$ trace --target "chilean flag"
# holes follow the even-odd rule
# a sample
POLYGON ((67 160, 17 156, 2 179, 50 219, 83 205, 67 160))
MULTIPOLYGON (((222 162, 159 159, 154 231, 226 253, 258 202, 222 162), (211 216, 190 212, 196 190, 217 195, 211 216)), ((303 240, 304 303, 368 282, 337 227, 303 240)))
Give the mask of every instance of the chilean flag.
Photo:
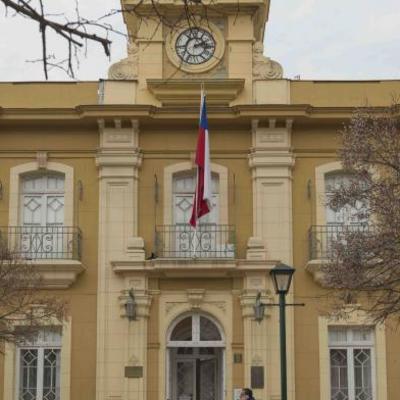
POLYGON ((206 98, 203 90, 201 94, 200 117, 200 122, 195 161, 197 168, 197 180, 196 191, 194 195, 194 199, 192 213, 190 220, 190 225, 195 228, 199 218, 209 213, 212 207, 211 178, 209 144, 208 123, 206 105, 206 98))

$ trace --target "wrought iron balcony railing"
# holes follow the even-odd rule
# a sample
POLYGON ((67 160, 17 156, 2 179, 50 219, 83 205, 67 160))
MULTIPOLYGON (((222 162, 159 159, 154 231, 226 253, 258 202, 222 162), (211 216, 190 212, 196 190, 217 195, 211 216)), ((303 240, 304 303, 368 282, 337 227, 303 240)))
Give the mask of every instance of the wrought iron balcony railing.
POLYGON ((46 259, 59 259, 80 260, 81 256, 81 231, 78 227, 60 226, 55 226, 50 225, 46 226, 18 226, 0 227, 0 241, 5 245, 19 257, 25 259, 31 260, 46 259))
POLYGON ((178 224, 174 225, 164 225, 156 227, 155 248, 157 258, 188 258, 231 259, 235 258, 236 245, 235 244, 235 231, 234 227, 230 225, 202 224, 195 229, 187 224, 178 224))
POLYGON ((340 224, 318 225, 311 226, 309 233, 309 259, 311 260, 330 259, 333 255, 334 249, 334 243, 341 240, 345 240, 346 234, 349 232, 366 232, 370 230, 371 226, 367 224, 363 224, 340 224))

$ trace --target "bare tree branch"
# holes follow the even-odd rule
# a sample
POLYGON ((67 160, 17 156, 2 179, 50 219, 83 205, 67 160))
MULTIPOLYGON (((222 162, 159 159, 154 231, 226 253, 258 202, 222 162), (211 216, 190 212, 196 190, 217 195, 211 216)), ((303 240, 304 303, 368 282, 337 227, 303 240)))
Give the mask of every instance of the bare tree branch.
POLYGON ((332 209, 337 210, 347 205, 352 205, 362 201, 363 207, 359 209, 356 216, 359 221, 369 220, 368 224, 358 229, 346 228, 330 242, 332 252, 329 264, 323 268, 326 286, 341 290, 334 295, 340 300, 344 293, 355 302, 360 302, 376 321, 384 321, 389 318, 395 318, 400 322, 400 127, 399 106, 395 104, 378 112, 374 108, 358 110, 342 133, 343 146, 339 153, 344 167, 351 175, 351 183, 334 189, 329 197, 329 205, 332 209))
MULTIPOLYGON (((112 40, 112 34, 125 36, 129 41, 135 41, 137 33, 131 32, 127 35, 108 22, 110 18, 120 15, 133 16, 139 21, 138 25, 152 20, 157 22, 154 31, 150 36, 155 35, 160 26, 164 26, 173 31, 185 24, 191 28, 195 28, 209 21, 209 14, 226 16, 226 13, 217 6, 213 0, 206 3, 202 0, 183 0, 173 12, 158 0, 152 0, 145 4, 144 0, 138 0, 136 4, 128 8, 112 9, 96 19, 88 19, 80 14, 79 5, 79 0, 75 0, 75 16, 72 20, 65 12, 46 12, 46 0, 0 0, 6 7, 6 16, 11 16, 7 13, 9 9, 15 12, 12 16, 21 16, 31 20, 38 24, 41 39, 42 55, 40 59, 30 60, 28 62, 39 62, 43 63, 44 77, 48 79, 50 70, 54 68, 64 70, 70 77, 75 78, 75 70, 79 63, 79 50, 84 48, 85 52, 89 43, 101 44, 106 56, 110 56, 112 40), (66 45, 65 54, 60 60, 49 47, 48 37, 51 32, 63 40, 66 45)), ((238 2, 237 15, 240 11, 238 2)))
POLYGON ((34 265, 29 264, 25 261, 20 259, 14 254, 8 250, 3 242, 0 242, 0 342, 11 342, 16 343, 23 342, 38 334, 39 330, 48 325, 52 325, 56 321, 61 323, 66 314, 66 303, 61 299, 57 297, 48 295, 42 291, 43 287, 42 280, 34 265))

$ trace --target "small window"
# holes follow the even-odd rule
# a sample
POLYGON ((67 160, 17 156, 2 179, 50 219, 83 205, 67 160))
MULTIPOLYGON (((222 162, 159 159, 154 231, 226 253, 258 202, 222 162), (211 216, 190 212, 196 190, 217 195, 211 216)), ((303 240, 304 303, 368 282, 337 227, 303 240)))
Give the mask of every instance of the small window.
POLYGON ((374 400, 373 381, 373 367, 374 363, 373 354, 374 347, 373 338, 373 330, 369 327, 331 327, 329 330, 329 342, 331 386, 331 400, 374 400))
POLYGON ((18 361, 19 365, 18 374, 18 400, 60 400, 60 366, 61 344, 61 329, 50 328, 44 329, 39 333, 37 337, 18 348, 18 361))

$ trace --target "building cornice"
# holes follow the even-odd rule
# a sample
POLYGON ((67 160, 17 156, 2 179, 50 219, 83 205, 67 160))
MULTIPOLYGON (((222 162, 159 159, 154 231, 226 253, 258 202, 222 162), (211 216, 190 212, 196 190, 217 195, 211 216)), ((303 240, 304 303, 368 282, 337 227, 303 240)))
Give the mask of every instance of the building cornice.
MULTIPOLYGON (((198 105, 186 106, 174 106, 158 107, 150 105, 113 105, 82 105, 72 108, 6 108, 0 107, 0 121, 25 120, 71 120, 88 120, 114 118, 128 119, 137 118, 164 119, 198 119, 198 105)), ((336 106, 326 107, 315 107, 308 104, 277 105, 255 104, 253 105, 219 106, 209 105, 208 110, 209 119, 226 119, 230 118, 245 119, 274 117, 275 118, 291 118, 297 120, 315 119, 330 120, 345 120, 351 117, 355 110, 361 108, 336 106)), ((383 112, 384 107, 375 107, 376 113, 383 112)))

